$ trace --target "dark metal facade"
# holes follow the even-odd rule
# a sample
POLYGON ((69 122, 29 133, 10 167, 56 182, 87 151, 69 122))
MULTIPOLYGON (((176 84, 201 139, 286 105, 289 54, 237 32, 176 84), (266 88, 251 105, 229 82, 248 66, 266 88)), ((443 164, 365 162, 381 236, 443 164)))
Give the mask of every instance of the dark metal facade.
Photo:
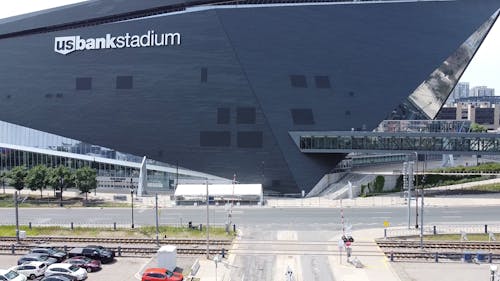
MULTIPOLYGON (((236 174, 237 180, 246 183, 262 182, 266 189, 287 193, 311 189, 317 181, 343 158, 343 154, 303 154, 295 145, 288 132, 346 130, 353 128, 373 129, 499 8, 499 1, 460 0, 374 3, 317 3, 286 5, 205 6, 181 12, 53 31, 8 35, 16 21, 6 21, 0 28, 0 119, 6 121, 169 163, 176 163, 187 168, 229 178, 236 174), (183 42, 177 46, 82 51, 64 55, 54 52, 54 37, 62 36, 102 37, 106 34, 142 34, 150 29, 159 32, 179 32, 183 42)), ((137 10, 149 7, 148 1, 92 1, 85 5, 78 5, 20 19, 15 31, 53 24, 92 16, 91 10, 104 4, 108 9, 97 9, 101 14, 112 15, 115 8, 118 13, 131 5, 137 10)))

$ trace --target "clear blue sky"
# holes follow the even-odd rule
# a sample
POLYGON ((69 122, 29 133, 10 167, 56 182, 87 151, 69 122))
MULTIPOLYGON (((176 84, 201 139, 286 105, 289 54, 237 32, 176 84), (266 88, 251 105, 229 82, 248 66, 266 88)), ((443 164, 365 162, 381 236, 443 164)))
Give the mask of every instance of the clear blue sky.
MULTIPOLYGON (((500 42, 500 23, 497 22, 493 28, 461 79, 462 82, 470 82, 471 86, 488 86, 496 89, 496 94, 500 96, 500 54, 499 50, 500 42)), ((24 0, 8 1, 4 0, 0 12, 0 18, 3 18, 30 12, 83 1, 85 0, 24 0)), ((143 0, 134 0, 137 1, 145 1, 143 0)))

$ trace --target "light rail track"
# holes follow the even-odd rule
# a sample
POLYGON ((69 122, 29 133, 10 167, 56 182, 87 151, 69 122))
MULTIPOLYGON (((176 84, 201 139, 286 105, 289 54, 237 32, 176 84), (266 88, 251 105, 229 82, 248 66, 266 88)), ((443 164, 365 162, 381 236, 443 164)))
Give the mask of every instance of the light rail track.
MULTIPOLYGON (((434 250, 485 250, 495 252, 500 252, 500 242, 492 241, 493 242, 483 241, 463 241, 465 242, 457 241, 424 241, 423 248, 429 250, 433 249, 434 250)), ((420 248, 420 241, 396 240, 377 240, 376 242, 381 249, 391 248, 394 249, 399 249, 403 248, 410 249, 415 249, 420 248)))
MULTIPOLYGON (((464 258, 464 252, 391 252, 393 251, 384 253, 389 260, 397 261, 412 260, 422 260, 433 261, 437 262, 442 259, 454 261, 458 261, 464 258)), ((483 260, 479 262, 488 262, 490 258, 490 253, 482 253, 483 260)), ((491 254, 492 260, 496 260, 500 259, 500 254, 491 254)), ((471 262, 473 258, 477 258, 477 253, 468 253, 471 262)))
POLYGON ((417 260, 424 260, 437 262, 442 259, 454 261, 461 260, 467 258, 470 262, 474 259, 479 262, 487 262, 490 260, 496 260, 500 259, 500 243, 495 241, 491 242, 484 241, 424 241, 423 245, 423 249, 420 250, 420 241, 396 240, 377 240, 376 243, 382 250, 388 259, 392 261, 417 260))
MULTIPOLYGON (((73 237, 51 236, 37 236, 35 237, 29 237, 22 239, 22 243, 31 243, 35 244, 60 242, 73 243, 83 243, 106 244, 155 244, 158 242, 153 238, 107 238, 85 237, 73 237)), ((206 245, 206 239, 187 239, 161 238, 159 240, 161 244, 188 245, 206 245)), ((231 245, 232 241, 230 240, 210 239, 210 245, 221 246, 231 245)), ((16 243, 16 237, 0 237, 0 243, 4 242, 16 243)))
MULTIPOLYGON (((106 247, 112 250, 118 255, 119 252, 123 256, 152 256, 157 253, 158 247, 106 247)), ((206 248, 185 248, 177 248, 177 254, 182 255, 201 255, 206 254, 206 248)), ((24 254, 28 252, 34 246, 30 245, 15 245, 14 249, 16 254, 24 254)), ((0 253, 12 253, 12 245, 0 244, 0 253)), ((210 255, 220 254, 222 247, 218 247, 216 248, 210 248, 209 251, 210 255)), ((60 249, 64 249, 64 246, 59 245, 55 245, 52 247, 60 249)), ((73 247, 67 247, 67 249, 71 249, 73 247)))

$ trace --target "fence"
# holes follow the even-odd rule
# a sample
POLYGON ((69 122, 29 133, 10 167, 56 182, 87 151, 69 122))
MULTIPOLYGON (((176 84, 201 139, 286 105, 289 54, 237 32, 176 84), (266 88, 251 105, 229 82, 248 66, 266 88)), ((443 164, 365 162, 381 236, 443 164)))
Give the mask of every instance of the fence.
MULTIPOLYGON (((423 231, 424 235, 451 234, 459 234, 463 233, 470 234, 478 234, 485 233, 483 234, 494 233, 500 233, 500 224, 478 224, 474 225, 466 224, 455 224, 453 225, 435 225, 425 226, 423 231)), ((384 229, 384 237, 388 238, 388 237, 411 236, 419 236, 421 230, 416 228, 392 227, 384 229)))

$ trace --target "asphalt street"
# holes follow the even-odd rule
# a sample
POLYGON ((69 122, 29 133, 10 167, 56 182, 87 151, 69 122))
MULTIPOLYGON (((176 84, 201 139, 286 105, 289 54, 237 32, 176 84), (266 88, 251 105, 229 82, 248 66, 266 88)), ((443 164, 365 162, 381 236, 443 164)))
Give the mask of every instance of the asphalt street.
MULTIPOLYGON (((341 210, 337 208, 279 208, 257 207, 235 207, 232 212, 232 222, 239 227, 258 227, 261 231, 292 230, 299 231, 306 230, 325 231, 340 230, 341 210)), ((94 225, 98 224, 111 225, 115 222, 119 225, 126 225, 131 223, 131 208, 19 208, 19 224, 31 224, 68 225, 72 222, 76 225, 94 225)), ((424 218, 424 224, 455 224, 468 223, 472 224, 497 223, 500 216, 500 208, 494 206, 478 207, 425 207, 424 218)), ((356 229, 383 227, 383 221, 388 221, 391 226, 407 226, 408 216, 406 207, 389 207, 385 208, 349 208, 343 209, 345 223, 356 229)), ((196 225, 206 223, 206 207, 182 207, 159 209, 159 220, 161 224, 176 224, 187 225, 189 220, 196 225)), ((136 226, 155 224, 154 209, 150 208, 136 209, 134 211, 134 222, 136 226)), ((224 224, 228 214, 222 206, 209 206, 210 224, 224 224)), ((0 209, 0 224, 15 224, 15 210, 11 208, 0 209)), ((412 225, 415 221, 415 208, 412 207, 412 225)))
MULTIPOLYGON (((232 259, 227 261, 229 269, 224 277, 233 280, 282 280, 288 268, 292 269, 297 281, 307 280, 324 281, 337 280, 333 274, 333 268, 340 265, 332 263, 332 255, 337 255, 336 242, 341 235, 341 213, 343 213, 345 224, 352 227, 353 231, 364 229, 382 228, 385 220, 393 226, 406 226, 408 222, 407 207, 398 207, 346 208, 342 210, 338 208, 282 208, 260 207, 234 207, 232 213, 232 221, 240 231, 240 237, 232 249, 232 259)), ((71 221, 76 225, 111 225, 115 222, 121 226, 131 225, 131 208, 20 208, 19 213, 19 222, 25 225, 30 222, 34 225, 70 225, 71 221)), ((425 207, 424 221, 426 225, 438 224, 497 224, 500 216, 500 207, 476 206, 474 207, 425 207)), ((160 209, 159 218, 161 224, 174 224, 187 225, 189 220, 196 224, 206 224, 206 206, 197 207, 180 207, 160 209)), ((136 226, 155 224, 155 211, 151 208, 134 208, 134 222, 136 226)), ((224 224, 227 218, 227 212, 223 206, 209 206, 210 224, 224 224)), ((14 208, 0 209, 0 224, 15 224, 14 208)), ((411 224, 415 222, 415 210, 413 206, 411 224)), ((356 241, 363 241, 365 237, 356 237, 356 241)), ((380 236, 384 235, 381 229, 380 236)), ((361 255, 361 259, 367 258, 361 255)))

